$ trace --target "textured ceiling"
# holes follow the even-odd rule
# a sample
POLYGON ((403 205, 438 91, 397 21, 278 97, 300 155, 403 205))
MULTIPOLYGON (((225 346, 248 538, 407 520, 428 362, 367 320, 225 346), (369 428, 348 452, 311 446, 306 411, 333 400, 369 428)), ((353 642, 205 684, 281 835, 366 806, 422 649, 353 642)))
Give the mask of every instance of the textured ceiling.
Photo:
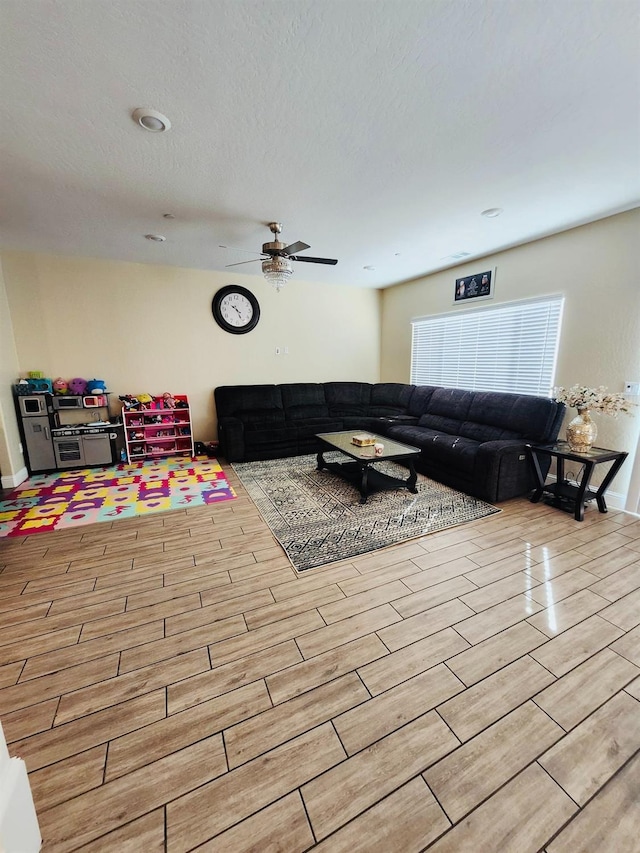
MULTIPOLYGON (((1 0, 0 70, 3 95, 0 246, 216 270, 250 256, 221 244, 257 251, 270 236, 266 221, 283 221, 285 241, 303 240, 312 245, 309 254, 339 258, 337 267, 298 264, 295 278, 379 288, 454 264, 450 256, 464 250, 472 258, 634 207, 640 203, 640 69, 638 57, 638 2, 625 0, 165 0, 1 0), (131 112, 142 105, 168 114, 174 127, 164 135, 144 132, 131 120, 131 112), (482 218, 479 212, 492 206, 505 209, 497 219, 482 218), (149 232, 166 234, 166 242, 154 245, 142 237, 149 232)), ((235 270, 259 273, 258 262, 235 270)))

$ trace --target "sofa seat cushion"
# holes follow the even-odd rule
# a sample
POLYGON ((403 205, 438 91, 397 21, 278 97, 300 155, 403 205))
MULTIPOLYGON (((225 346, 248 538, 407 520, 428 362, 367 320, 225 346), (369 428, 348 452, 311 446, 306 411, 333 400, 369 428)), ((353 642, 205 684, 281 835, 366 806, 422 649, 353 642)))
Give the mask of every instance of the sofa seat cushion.
POLYGON ((313 419, 309 420, 304 423, 299 423, 295 424, 298 437, 305 437, 314 436, 319 433, 337 432, 343 430, 343 420, 328 419, 313 419))
POLYGON ((342 430, 353 430, 354 433, 363 431, 368 432, 379 433, 384 423, 380 418, 370 417, 363 415, 345 416, 341 418, 343 425, 342 430))
POLYGON ((293 405, 285 409, 287 421, 304 421, 326 419, 330 418, 328 406, 324 405, 293 405))
POLYGON ((463 422, 457 419, 428 413, 421 416, 418 422, 419 427, 424 427, 439 432, 447 433, 451 435, 459 435, 462 427, 463 422))
POLYGON ((394 425, 389 426, 386 433, 389 437, 401 443, 416 447, 421 448, 427 443, 430 442, 437 433, 435 431, 415 425, 394 425))
POLYGON ((480 442, 495 441, 518 439, 522 438, 521 434, 517 433, 512 430, 506 429, 500 426, 494 426, 487 424, 464 421, 459 428, 459 434, 463 436, 480 442))
POLYGON ((392 439, 420 448, 423 461, 428 463, 432 461, 439 466, 472 475, 474 469, 480 443, 464 437, 441 432, 420 426, 394 426, 389 429, 388 434, 392 439))

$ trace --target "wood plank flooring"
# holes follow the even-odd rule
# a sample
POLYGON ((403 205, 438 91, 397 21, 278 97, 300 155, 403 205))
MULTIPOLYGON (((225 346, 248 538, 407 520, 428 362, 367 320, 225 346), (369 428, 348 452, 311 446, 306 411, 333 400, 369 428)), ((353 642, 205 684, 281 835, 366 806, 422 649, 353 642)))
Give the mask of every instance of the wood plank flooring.
POLYGON ((501 505, 502 514, 297 576, 229 466, 224 468, 239 497, 234 502, 0 541, 0 716, 11 754, 25 758, 47 853, 166 853, 255 851, 405 853, 633 851, 640 848, 640 519, 588 507, 583 524, 555 509, 519 498, 501 505))

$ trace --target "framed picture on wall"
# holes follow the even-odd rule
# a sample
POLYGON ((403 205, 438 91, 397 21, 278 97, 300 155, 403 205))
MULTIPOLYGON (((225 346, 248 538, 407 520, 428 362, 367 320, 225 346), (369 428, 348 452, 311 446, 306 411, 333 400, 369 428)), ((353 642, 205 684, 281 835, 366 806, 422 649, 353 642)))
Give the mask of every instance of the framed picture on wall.
POLYGON ((456 279, 455 284, 454 299, 454 303, 467 302, 473 300, 485 300, 494 298, 495 286, 495 276, 496 268, 493 269, 456 279))

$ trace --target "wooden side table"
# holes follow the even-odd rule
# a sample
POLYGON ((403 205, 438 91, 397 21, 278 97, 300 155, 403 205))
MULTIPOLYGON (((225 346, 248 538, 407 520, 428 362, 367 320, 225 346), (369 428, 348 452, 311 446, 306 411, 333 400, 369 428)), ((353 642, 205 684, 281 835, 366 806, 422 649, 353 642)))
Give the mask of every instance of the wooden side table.
POLYGON ((567 507, 573 510, 575 519, 583 522, 585 503, 595 499, 600 512, 607 513, 607 508, 604 495, 629 453, 593 447, 589 451, 581 453, 572 451, 566 442, 560 441, 553 444, 543 445, 527 445, 526 449, 538 484, 530 498, 530 502, 537 503, 545 492, 553 497, 552 505, 562 508, 567 507), (544 455, 556 459, 557 470, 556 482, 546 483, 540 467, 540 458, 544 455), (606 462, 613 462, 599 487, 595 490, 588 487, 596 465, 606 462), (576 486, 565 479, 564 468, 565 461, 576 462, 582 466, 582 474, 576 486))

